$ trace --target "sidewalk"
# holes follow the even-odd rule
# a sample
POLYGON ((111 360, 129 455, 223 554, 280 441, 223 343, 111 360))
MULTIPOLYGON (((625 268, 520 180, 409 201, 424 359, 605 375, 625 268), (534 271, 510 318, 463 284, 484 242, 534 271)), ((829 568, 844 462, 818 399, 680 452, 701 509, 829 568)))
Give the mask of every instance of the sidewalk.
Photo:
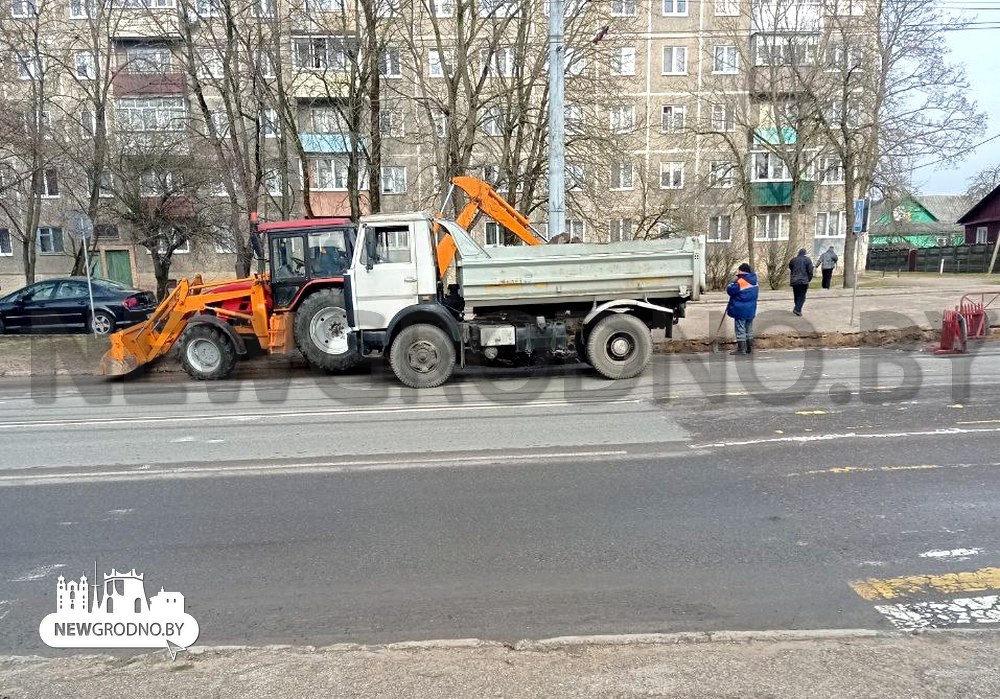
POLYGON ((958 631, 912 636, 870 632, 811 632, 720 634, 706 643, 706 634, 667 635, 647 644, 529 643, 512 647, 476 641, 382 646, 342 646, 323 649, 275 647, 203 650, 179 654, 173 663, 165 650, 133 658, 71 656, 53 659, 0 657, 0 696, 21 699, 56 697, 129 697, 133 699, 197 698, 298 699, 302 697, 513 698, 580 699, 598 697, 660 697, 706 699, 718 697, 786 699, 942 697, 994 699, 1000 695, 1000 632, 958 631))

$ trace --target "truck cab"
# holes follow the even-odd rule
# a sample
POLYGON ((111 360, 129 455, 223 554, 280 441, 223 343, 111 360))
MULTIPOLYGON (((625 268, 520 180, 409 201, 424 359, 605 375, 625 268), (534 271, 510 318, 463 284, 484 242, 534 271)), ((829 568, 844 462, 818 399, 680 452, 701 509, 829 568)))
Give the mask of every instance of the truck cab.
POLYGON ((301 297, 311 288, 332 283, 340 284, 351 265, 355 250, 356 229, 349 219, 339 218, 320 218, 286 222, 260 224, 259 230, 267 242, 272 299, 276 310, 293 308, 301 297))

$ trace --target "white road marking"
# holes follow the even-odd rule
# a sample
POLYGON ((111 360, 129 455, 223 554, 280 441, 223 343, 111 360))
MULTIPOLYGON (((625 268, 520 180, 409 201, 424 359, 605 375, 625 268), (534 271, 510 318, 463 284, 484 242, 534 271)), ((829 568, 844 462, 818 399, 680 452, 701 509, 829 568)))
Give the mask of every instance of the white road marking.
POLYGON ((955 427, 921 431, 875 433, 858 433, 854 432, 802 435, 782 437, 774 437, 720 442, 696 445, 689 445, 691 449, 721 448, 765 444, 788 443, 797 443, 859 439, 877 439, 964 434, 989 433, 1000 432, 1000 428, 972 429, 959 428, 955 427))
POLYGON ((919 556, 925 558, 931 558, 945 560, 954 560, 958 561, 967 560, 972 556, 982 553, 984 549, 978 548, 960 548, 951 550, 933 550, 920 553, 919 556))
POLYGON ((21 576, 11 579, 10 582, 25 582, 43 579, 52 573, 61 568, 65 567, 65 564, 54 564, 38 566, 32 569, 25 574, 21 576))
POLYGON ((906 632, 919 629, 942 628, 955 625, 1000 623, 1000 595, 989 595, 979 597, 957 598, 941 602, 919 602, 890 605, 876 605, 875 609, 887 617, 895 627, 906 632))
POLYGON ((113 509, 106 512, 107 516, 100 521, 118 521, 124 518, 125 516, 135 511, 132 507, 127 509, 113 509))
POLYGON ((577 407, 583 405, 618 405, 643 403, 642 399, 624 399, 620 400, 541 401, 516 404, 491 403, 415 406, 383 406, 372 408, 345 407, 322 410, 300 410, 251 413, 220 413, 192 415, 188 414, 160 416, 81 419, 44 420, 12 422, 0 422, 0 430, 41 427, 64 427, 139 424, 183 423, 213 421, 245 421, 272 420, 285 417, 298 419, 308 417, 372 415, 445 412, 492 411, 510 412, 513 406, 522 409, 561 407, 577 407))
POLYGON ((171 440, 172 443, 182 443, 191 442, 195 441, 195 436, 184 436, 171 440))
POLYGON ((540 458, 561 460, 588 459, 629 455, 627 450, 566 452, 416 459, 408 459, 404 462, 398 461, 378 461, 307 462, 283 464, 214 466, 185 466, 150 468, 140 471, 130 469, 97 472, 49 474, 41 473, 11 476, 0 476, 0 487, 49 483, 69 483, 144 480, 225 476, 232 474, 263 475, 290 471, 304 473, 339 473, 406 470, 426 468, 454 467, 464 465, 476 467, 495 465, 509 465, 534 462, 540 458))
POLYGON ((10 602, 6 600, 0 600, 0 622, 9 614, 10 610, 10 602))

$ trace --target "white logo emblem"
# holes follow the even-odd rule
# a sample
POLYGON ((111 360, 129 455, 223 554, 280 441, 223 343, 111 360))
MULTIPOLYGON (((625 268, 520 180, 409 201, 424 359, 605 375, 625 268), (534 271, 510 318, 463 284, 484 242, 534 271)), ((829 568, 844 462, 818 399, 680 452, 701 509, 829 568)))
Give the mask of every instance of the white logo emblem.
POLYGON ((103 585, 89 584, 86 576, 68 582, 60 575, 56 587, 56 611, 46 616, 39 625, 40 638, 46 645, 56 648, 167 648, 173 659, 179 649, 185 649, 196 641, 200 631, 197 621, 184 611, 184 596, 179 592, 167 592, 162 589, 147 601, 142 574, 133 569, 126 573, 112 569, 111 574, 103 574, 103 585))

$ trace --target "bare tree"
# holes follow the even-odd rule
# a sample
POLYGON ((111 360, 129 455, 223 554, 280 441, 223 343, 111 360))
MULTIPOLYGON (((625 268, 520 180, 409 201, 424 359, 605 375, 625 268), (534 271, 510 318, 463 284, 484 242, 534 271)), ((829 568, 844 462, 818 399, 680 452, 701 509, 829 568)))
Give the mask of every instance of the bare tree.
POLYGON ((1000 164, 995 166, 985 168, 977 173, 968 180, 969 186, 967 190, 967 195, 972 203, 978 202, 1000 185, 1000 164))

